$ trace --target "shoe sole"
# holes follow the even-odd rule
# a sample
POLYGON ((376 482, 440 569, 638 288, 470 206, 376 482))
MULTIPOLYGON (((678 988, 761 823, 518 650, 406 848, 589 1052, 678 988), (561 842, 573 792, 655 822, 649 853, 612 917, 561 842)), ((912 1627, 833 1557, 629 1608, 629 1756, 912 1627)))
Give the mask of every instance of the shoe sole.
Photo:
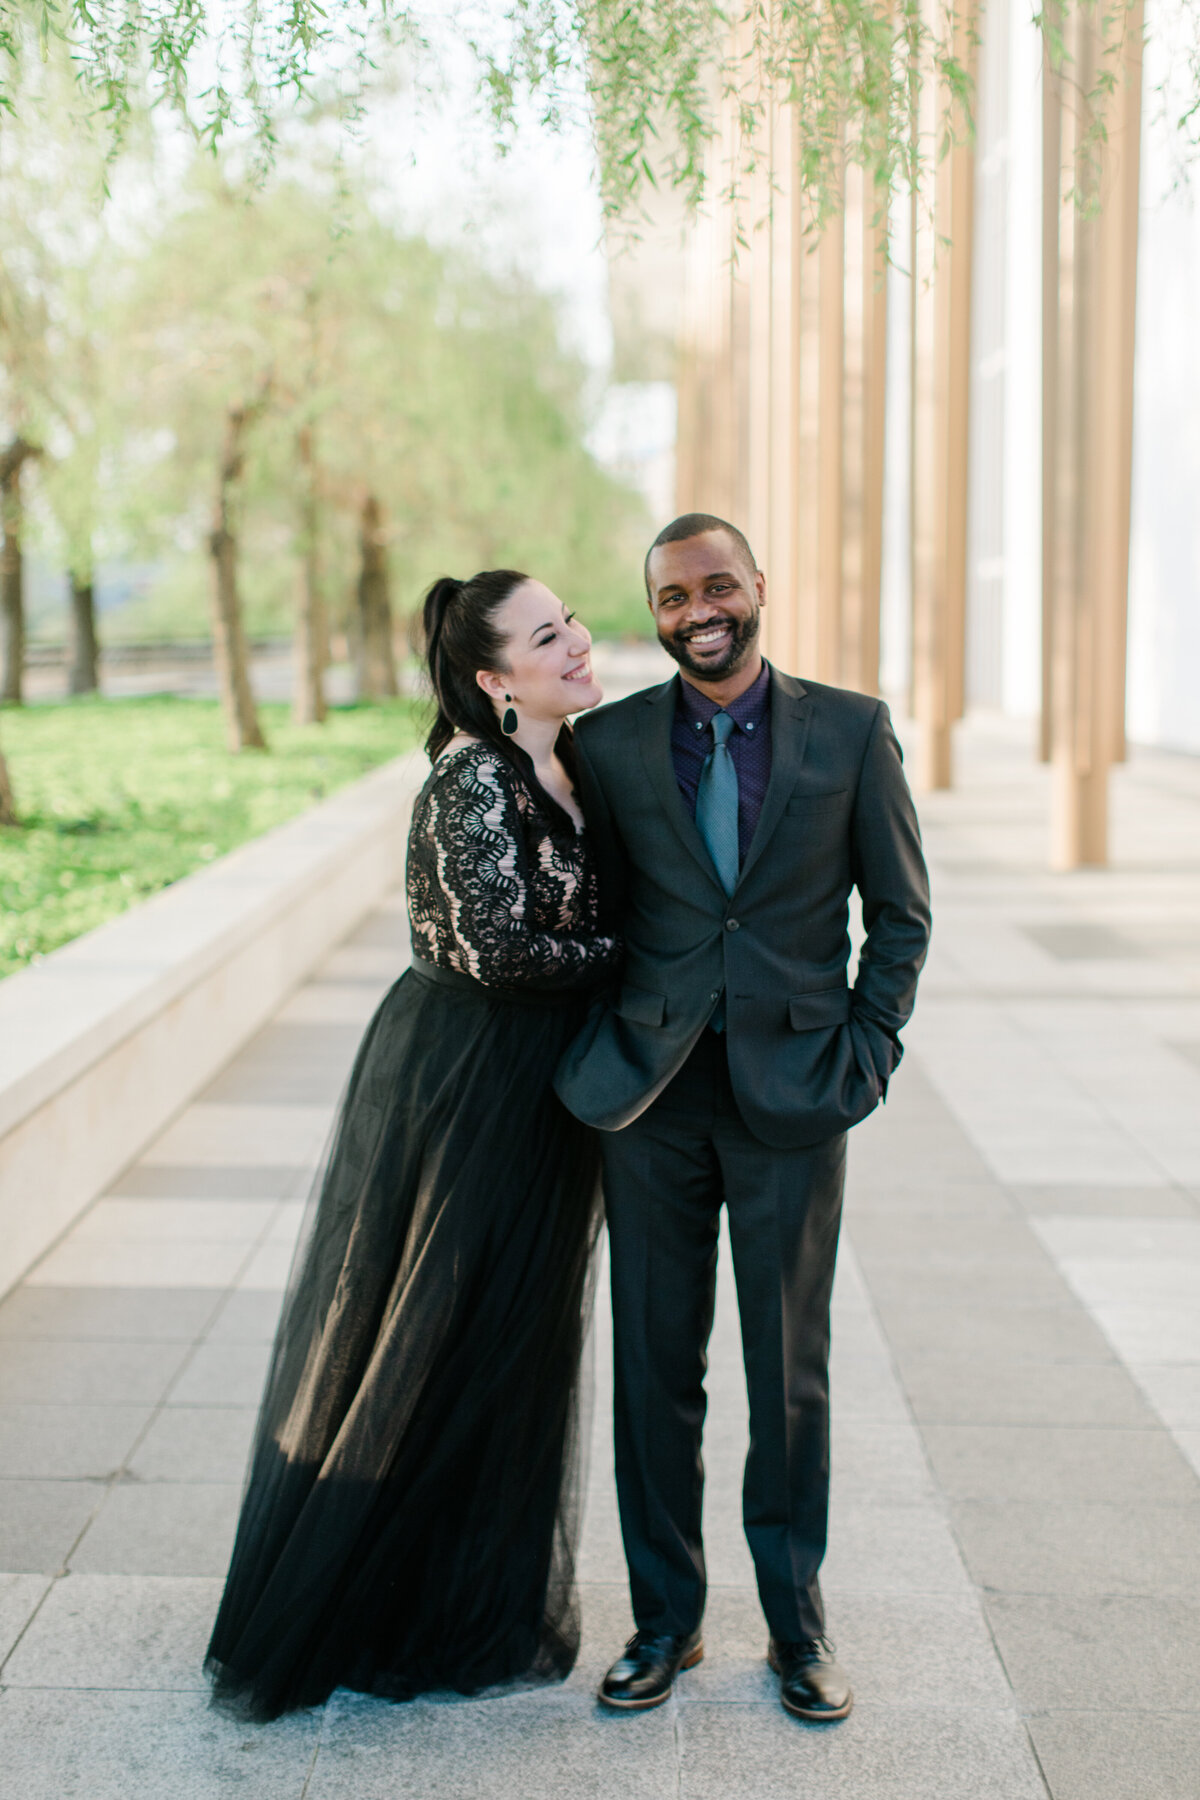
MULTIPOLYGON (((832 1723, 845 1719, 850 1713, 853 1707, 853 1694, 849 1696, 844 1706, 838 1709, 827 1708, 818 1710, 803 1708, 787 1700, 781 1693, 780 1699, 783 1709, 791 1716, 813 1723, 832 1723)), ((782 1674, 774 1654, 768 1653, 768 1665, 776 1675, 782 1674)))
MULTIPOLYGON (((674 1677, 671 1684, 661 1695, 652 1698, 627 1700, 609 1697, 599 1690, 597 1696, 601 1703, 613 1710, 624 1711, 639 1711, 653 1709, 665 1703, 673 1691, 674 1677)), ((704 1659, 704 1647, 701 1643, 681 1661, 676 1674, 693 1668, 704 1659)))
POLYGON ((853 1705, 853 1697, 847 1700, 844 1706, 836 1710, 830 1709, 814 1710, 802 1708, 789 1702, 781 1697, 781 1705, 789 1715, 811 1723, 832 1723, 845 1719, 851 1712, 853 1705))

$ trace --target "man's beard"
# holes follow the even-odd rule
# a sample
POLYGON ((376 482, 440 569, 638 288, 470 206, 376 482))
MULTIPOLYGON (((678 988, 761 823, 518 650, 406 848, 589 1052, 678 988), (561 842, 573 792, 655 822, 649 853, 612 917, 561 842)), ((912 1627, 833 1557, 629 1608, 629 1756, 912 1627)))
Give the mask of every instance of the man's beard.
MULTIPOLYGON (((717 661, 709 660, 697 661, 688 654, 688 643, 677 635, 669 638, 660 633, 659 640, 662 647, 684 671, 699 680, 709 682, 719 681, 736 672, 755 645, 759 636, 761 608, 756 607, 753 614, 740 622, 731 621, 733 628, 725 654, 717 661)), ((700 627, 692 636, 712 626, 700 627)))

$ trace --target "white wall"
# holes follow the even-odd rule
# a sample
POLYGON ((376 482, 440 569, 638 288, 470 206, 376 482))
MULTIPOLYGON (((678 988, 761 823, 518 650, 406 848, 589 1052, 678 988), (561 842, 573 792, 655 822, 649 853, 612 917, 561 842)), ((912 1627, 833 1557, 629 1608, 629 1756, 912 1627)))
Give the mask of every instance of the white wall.
POLYGON ((1007 51, 1008 151, 1008 217, 1006 271, 1006 361, 1004 474, 1005 496, 1004 579, 1001 690, 1003 710, 1019 716, 1033 716, 1041 706, 1041 420, 1042 40, 1028 5, 1002 0, 1011 6, 1007 51))
POLYGON ((1179 139, 1163 115, 1155 91, 1173 66, 1179 68, 1176 31, 1178 4, 1148 6, 1148 18, 1135 377, 1134 477, 1130 593, 1128 727, 1132 740, 1200 753, 1200 208, 1195 179, 1177 186, 1179 139))
POLYGON ((1041 37, 1023 0, 989 0, 983 17, 977 110, 977 165, 973 313, 971 472, 969 503, 967 626, 967 701, 1028 717, 1040 708, 1041 500, 1041 37))

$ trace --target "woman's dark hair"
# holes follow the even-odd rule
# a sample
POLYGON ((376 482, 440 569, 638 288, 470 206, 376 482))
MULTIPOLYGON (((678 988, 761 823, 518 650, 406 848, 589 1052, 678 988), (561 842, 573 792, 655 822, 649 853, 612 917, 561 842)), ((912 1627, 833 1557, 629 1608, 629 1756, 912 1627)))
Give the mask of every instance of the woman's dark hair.
POLYGON ((497 613, 507 599, 528 577, 517 570, 501 569, 480 572, 464 582, 445 576, 434 582, 425 596, 423 611, 425 658, 437 706, 436 717, 424 748, 434 762, 454 736, 461 732, 482 739, 507 752, 508 748, 494 705, 475 680, 478 671, 505 669, 505 639, 497 624, 497 613))

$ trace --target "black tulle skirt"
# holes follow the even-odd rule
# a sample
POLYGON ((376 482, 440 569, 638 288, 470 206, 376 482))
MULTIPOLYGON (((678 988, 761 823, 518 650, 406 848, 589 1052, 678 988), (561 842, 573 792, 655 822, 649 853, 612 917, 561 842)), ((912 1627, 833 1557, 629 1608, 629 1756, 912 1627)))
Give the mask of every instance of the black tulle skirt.
POLYGON ((302 1228, 262 1405, 232 1560, 207 1659, 217 1700, 259 1720, 323 1700, 339 1685, 400 1700, 436 1688, 471 1693, 506 1682, 562 1679, 573 1665, 580 1636, 574 1570, 580 1491, 580 1363, 598 1213, 596 1144, 551 1093, 553 1067, 580 1019, 583 998, 502 993, 421 964, 392 987, 368 1028, 302 1228))

